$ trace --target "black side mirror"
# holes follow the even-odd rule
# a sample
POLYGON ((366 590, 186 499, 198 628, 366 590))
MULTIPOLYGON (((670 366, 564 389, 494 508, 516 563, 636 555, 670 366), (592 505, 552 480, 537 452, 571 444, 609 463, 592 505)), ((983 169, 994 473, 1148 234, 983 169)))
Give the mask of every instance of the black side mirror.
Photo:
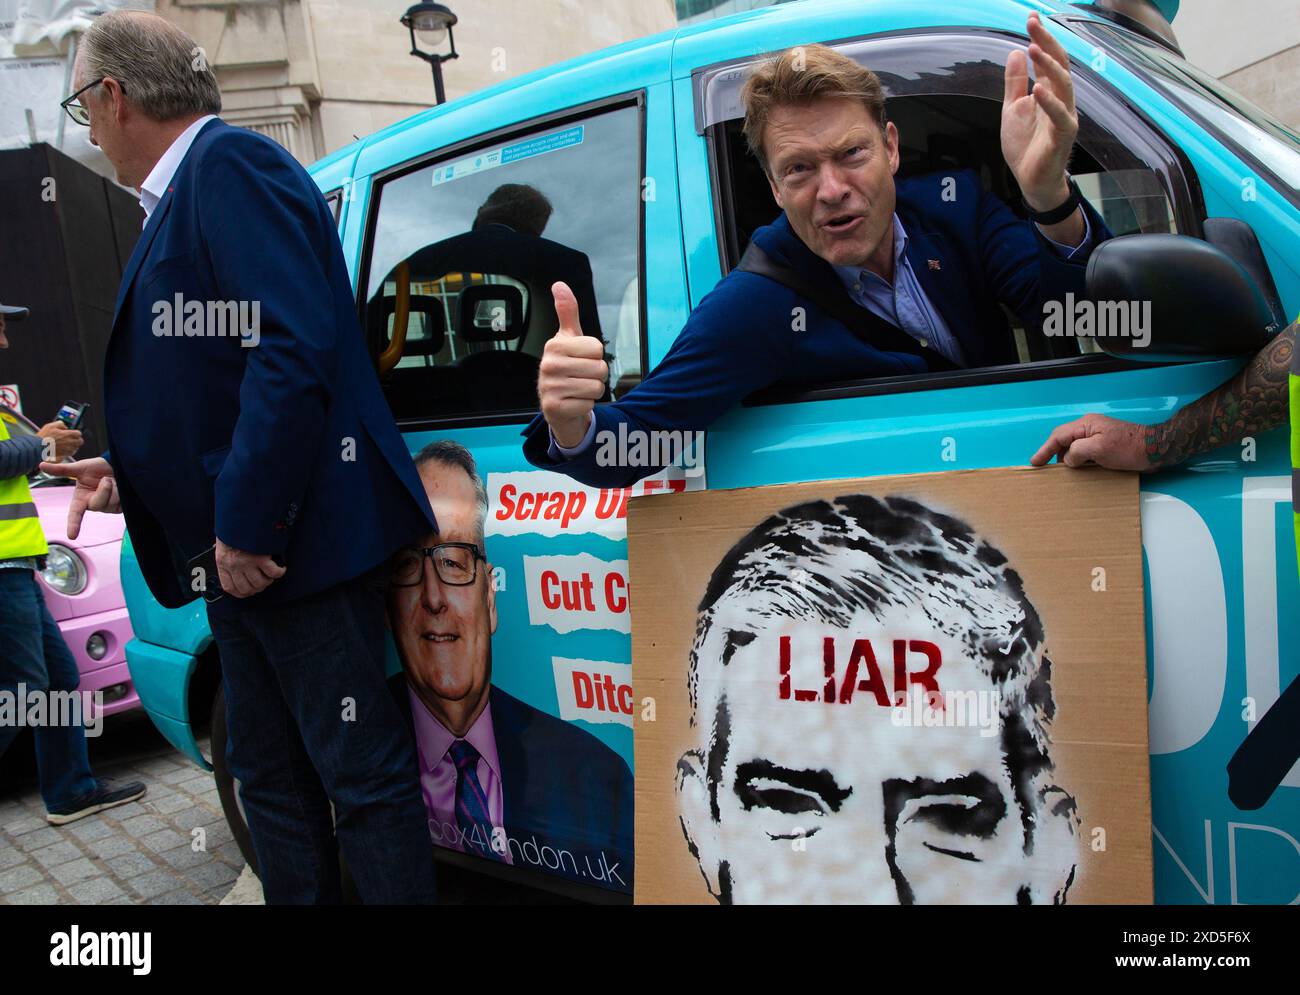
POLYGON ((1112 238, 1093 251, 1086 271, 1087 300, 1073 305, 1091 305, 1097 344, 1111 356, 1146 362, 1174 362, 1225 358, 1256 353, 1282 326, 1265 294, 1243 266, 1214 245, 1193 237, 1168 234, 1139 234, 1112 238))

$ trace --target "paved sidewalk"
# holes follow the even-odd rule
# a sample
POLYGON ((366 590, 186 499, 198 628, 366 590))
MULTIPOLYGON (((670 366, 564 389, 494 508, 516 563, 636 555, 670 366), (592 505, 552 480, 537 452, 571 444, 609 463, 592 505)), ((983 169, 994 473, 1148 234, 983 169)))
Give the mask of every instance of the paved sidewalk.
POLYGON ((260 882, 253 873, 251 867, 245 865, 234 885, 218 904, 225 905, 264 905, 265 901, 260 882))
MULTIPOLYGON (((144 799, 57 828, 46 823, 31 758, 8 757, 8 770, 0 764, 0 905, 37 904, 262 905, 261 885, 247 867, 225 823, 211 774, 197 767, 166 742, 142 713, 110 718, 103 736, 89 744, 92 767, 97 775, 120 781, 140 779, 149 787, 144 799), (205 830, 205 849, 195 851, 192 846, 194 828, 205 830), (19 781, 4 777, 17 768, 19 781)), ((439 870, 439 899, 441 904, 568 904, 570 900, 523 885, 443 865, 439 870)), ((205 753, 210 749, 206 739, 199 744, 205 753)))
POLYGON ((11 904, 217 904, 230 891, 245 864, 222 815, 212 776, 164 744, 142 755, 105 762, 92 760, 96 774, 119 781, 139 779, 149 787, 144 798, 59 828, 45 822, 43 805, 34 785, 0 796, 0 905, 11 904), (203 829, 202 849, 195 850, 196 829, 203 829))

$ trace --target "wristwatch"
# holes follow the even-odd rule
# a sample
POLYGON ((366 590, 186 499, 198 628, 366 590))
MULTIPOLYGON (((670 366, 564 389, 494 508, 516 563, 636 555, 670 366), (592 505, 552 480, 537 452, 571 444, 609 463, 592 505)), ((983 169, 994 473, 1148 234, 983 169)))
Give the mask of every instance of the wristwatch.
POLYGON ((1082 199, 1082 195, 1074 179, 1067 176, 1069 195, 1064 203, 1055 209, 1043 212, 1035 212, 1026 202, 1022 201, 1031 221, 1035 222, 1041 225, 1053 225, 1061 222, 1072 216, 1082 199))

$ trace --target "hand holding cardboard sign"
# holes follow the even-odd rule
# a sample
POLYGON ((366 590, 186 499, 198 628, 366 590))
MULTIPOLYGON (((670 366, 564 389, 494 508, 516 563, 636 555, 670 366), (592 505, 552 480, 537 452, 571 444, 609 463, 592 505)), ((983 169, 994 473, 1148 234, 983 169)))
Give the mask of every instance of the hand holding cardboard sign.
POLYGON ((546 344, 539 368, 538 391, 541 410, 558 445, 572 447, 581 442, 588 428, 595 401, 604 396, 609 369, 603 358, 604 346, 599 338, 584 336, 579 322, 577 301, 571 289, 564 282, 556 282, 552 287, 559 327, 556 333, 546 344))

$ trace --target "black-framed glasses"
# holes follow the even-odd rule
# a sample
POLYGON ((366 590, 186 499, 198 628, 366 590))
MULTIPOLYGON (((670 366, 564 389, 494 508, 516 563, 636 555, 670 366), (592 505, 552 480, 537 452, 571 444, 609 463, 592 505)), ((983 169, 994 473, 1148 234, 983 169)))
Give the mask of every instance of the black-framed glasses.
POLYGON ((475 582, 477 563, 481 560, 485 560, 485 556, 475 544, 454 542, 427 547, 404 547, 393 556, 390 584, 397 587, 419 586, 423 579, 425 558, 432 561, 438 577, 443 583, 452 586, 465 586, 475 582))
MULTIPOLYGON (((83 104, 76 102, 83 93, 103 83, 107 77, 102 77, 83 87, 70 96, 60 102, 60 106, 66 111, 73 121, 82 126, 89 126, 90 118, 88 110, 83 104)), ((124 93, 125 87, 121 86, 124 93)))

